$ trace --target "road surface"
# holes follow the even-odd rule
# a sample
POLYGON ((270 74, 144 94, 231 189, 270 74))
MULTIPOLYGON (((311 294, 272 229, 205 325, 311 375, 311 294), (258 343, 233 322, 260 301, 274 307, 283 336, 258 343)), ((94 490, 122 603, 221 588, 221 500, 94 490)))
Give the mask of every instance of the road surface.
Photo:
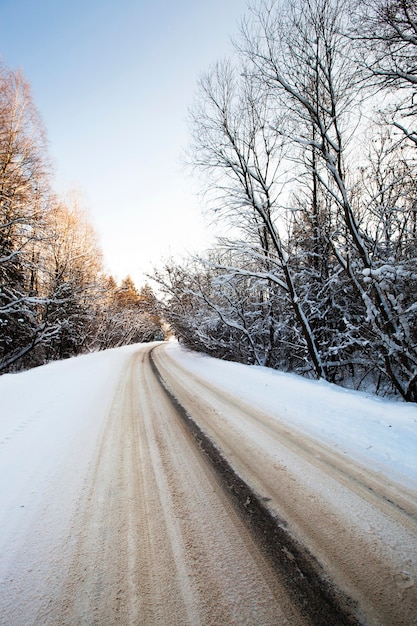
MULTIPOLYGON (((17 541, 10 541, 10 553, 0 572, 0 623, 8 626, 93 624, 97 625, 241 625, 358 624, 408 626, 417 625, 417 585, 413 576, 417 569, 417 503, 413 492, 382 479, 305 436, 301 439, 284 424, 215 389, 177 363, 165 346, 142 346, 127 360, 109 407, 91 445, 91 456, 82 479, 70 490, 72 505, 60 521, 58 500, 68 498, 68 493, 53 493, 46 490, 44 501, 54 498, 55 531, 48 537, 48 519, 53 505, 39 506, 17 541), (37 562, 35 577, 30 562, 37 562)), ((70 465, 62 461, 62 472, 71 473, 70 465)))

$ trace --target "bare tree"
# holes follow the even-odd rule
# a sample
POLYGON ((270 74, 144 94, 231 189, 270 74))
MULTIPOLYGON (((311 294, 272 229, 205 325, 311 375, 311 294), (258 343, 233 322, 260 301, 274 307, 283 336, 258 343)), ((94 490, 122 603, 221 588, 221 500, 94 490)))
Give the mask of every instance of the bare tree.
POLYGON ((409 325, 396 296, 378 279, 372 249, 359 225, 346 159, 349 134, 354 133, 352 123, 360 109, 360 99, 355 68, 347 49, 347 42, 343 35, 347 4, 342 0, 306 0, 297 3, 290 0, 286 4, 264 3, 254 11, 255 19, 244 26, 240 49, 251 64, 253 76, 264 85, 268 93, 275 92, 277 100, 284 106, 298 128, 298 132, 281 124, 276 126, 276 132, 289 137, 303 150, 315 150, 316 157, 325 165, 324 169, 315 168, 316 175, 333 200, 335 209, 343 220, 344 232, 335 234, 330 238, 334 253, 364 305, 364 326, 368 326, 370 335, 377 342, 385 371, 398 391, 406 400, 417 399, 417 355, 409 334, 409 325))
POLYGON ((358 43, 357 50, 358 65, 364 72, 365 79, 381 93, 385 94, 389 103, 384 109, 386 121, 392 124, 401 134, 401 138, 417 146, 417 131, 415 125, 417 110, 417 6, 415 0, 362 0, 356 3, 354 25, 350 31, 350 36, 358 43))
POLYGON ((45 140, 43 127, 32 101, 29 87, 20 74, 1 66, 0 71, 0 329, 0 369, 8 367, 26 355, 41 340, 43 332, 38 319, 38 304, 36 298, 37 266, 37 255, 45 230, 44 215, 48 194, 48 165, 45 155, 45 140))
MULTIPOLYGON (((291 268, 289 256, 278 226, 281 191, 285 175, 282 169, 282 159, 285 143, 270 125, 269 120, 279 112, 272 107, 268 92, 262 91, 243 65, 238 68, 238 80, 231 64, 223 63, 218 65, 200 81, 200 100, 193 112, 193 143, 191 157, 193 164, 209 174, 211 188, 214 194, 214 211, 224 214, 234 228, 243 231, 244 237, 239 246, 251 260, 257 259, 258 271, 239 268, 222 268, 229 274, 244 276, 253 276, 264 280, 266 285, 264 307, 268 299, 268 293, 278 288, 284 291, 294 313, 306 351, 317 377, 326 377, 314 335, 298 295, 291 268)), ((275 334, 272 326, 269 333, 272 342, 275 334)), ((267 313, 267 317, 273 325, 273 316, 267 313)))

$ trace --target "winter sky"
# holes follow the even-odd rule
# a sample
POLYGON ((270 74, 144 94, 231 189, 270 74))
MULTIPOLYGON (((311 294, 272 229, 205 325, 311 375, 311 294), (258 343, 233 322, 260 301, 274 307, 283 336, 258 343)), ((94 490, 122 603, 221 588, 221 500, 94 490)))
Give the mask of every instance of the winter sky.
POLYGON ((44 121, 49 141, 49 149, 56 173, 55 188, 60 194, 75 187, 81 191, 100 239, 109 271, 120 278, 130 273, 140 285, 144 274, 163 259, 187 249, 193 250, 205 245, 207 229, 201 215, 201 201, 197 194, 198 187, 181 163, 181 155, 188 143, 187 113, 194 96, 198 77, 214 63, 231 52, 230 37, 236 34, 239 22, 246 9, 247 0, 70 0, 0 0, 0 55, 4 63, 13 69, 21 69, 31 85, 35 103, 44 121))

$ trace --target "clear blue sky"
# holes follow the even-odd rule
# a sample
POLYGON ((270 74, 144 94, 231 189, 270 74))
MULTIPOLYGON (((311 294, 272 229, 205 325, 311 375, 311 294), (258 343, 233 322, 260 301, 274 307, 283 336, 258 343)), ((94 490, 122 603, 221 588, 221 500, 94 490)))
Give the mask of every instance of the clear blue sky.
POLYGON ((0 0, 0 57, 12 69, 20 68, 31 85, 35 103, 44 120, 56 173, 56 189, 60 192, 75 187, 82 191, 98 234, 109 270, 119 278, 130 273, 139 284, 142 280, 142 274, 171 254, 203 244, 205 228, 195 192, 197 188, 181 165, 180 157, 188 142, 187 111, 192 102, 198 77, 217 60, 231 53, 230 37, 237 33, 239 21, 247 9, 244 0, 0 0))

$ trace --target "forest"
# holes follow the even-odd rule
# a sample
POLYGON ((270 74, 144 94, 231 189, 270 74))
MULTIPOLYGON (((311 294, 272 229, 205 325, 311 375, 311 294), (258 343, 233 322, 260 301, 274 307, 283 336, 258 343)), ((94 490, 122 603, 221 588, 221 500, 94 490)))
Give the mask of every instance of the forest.
POLYGON ((413 0, 261 0, 250 5, 234 38, 231 57, 220 60, 201 76, 189 115, 190 135, 187 163, 200 186, 208 217, 218 230, 218 239, 211 249, 184 260, 165 260, 152 276, 158 297, 149 285, 138 290, 129 276, 119 284, 106 272, 96 234, 75 192, 63 200, 54 194, 43 126, 22 74, 0 67, 0 372, 15 371, 84 352, 163 338, 166 323, 184 346, 223 359, 261 365, 413 402, 417 401, 417 171, 417 2, 413 0))
POLYGON ((52 191, 53 172, 49 161, 44 128, 32 98, 30 87, 21 74, 1 65, 0 70, 0 373, 25 369, 85 352, 163 338, 160 318, 156 312, 156 299, 149 284, 138 290, 129 276, 118 284, 106 271, 96 234, 76 193, 69 193, 67 198, 61 200, 52 191))
POLYGON ((190 111, 191 140, 186 162, 198 177, 209 216, 219 229, 218 242, 202 255, 179 262, 170 259, 154 276, 163 297, 165 317, 184 346, 221 358, 271 367, 347 386, 417 401, 417 205, 416 201, 417 113, 417 3, 413 0, 265 0, 251 5, 233 41, 233 54, 213 65, 199 80, 197 95, 190 111))

